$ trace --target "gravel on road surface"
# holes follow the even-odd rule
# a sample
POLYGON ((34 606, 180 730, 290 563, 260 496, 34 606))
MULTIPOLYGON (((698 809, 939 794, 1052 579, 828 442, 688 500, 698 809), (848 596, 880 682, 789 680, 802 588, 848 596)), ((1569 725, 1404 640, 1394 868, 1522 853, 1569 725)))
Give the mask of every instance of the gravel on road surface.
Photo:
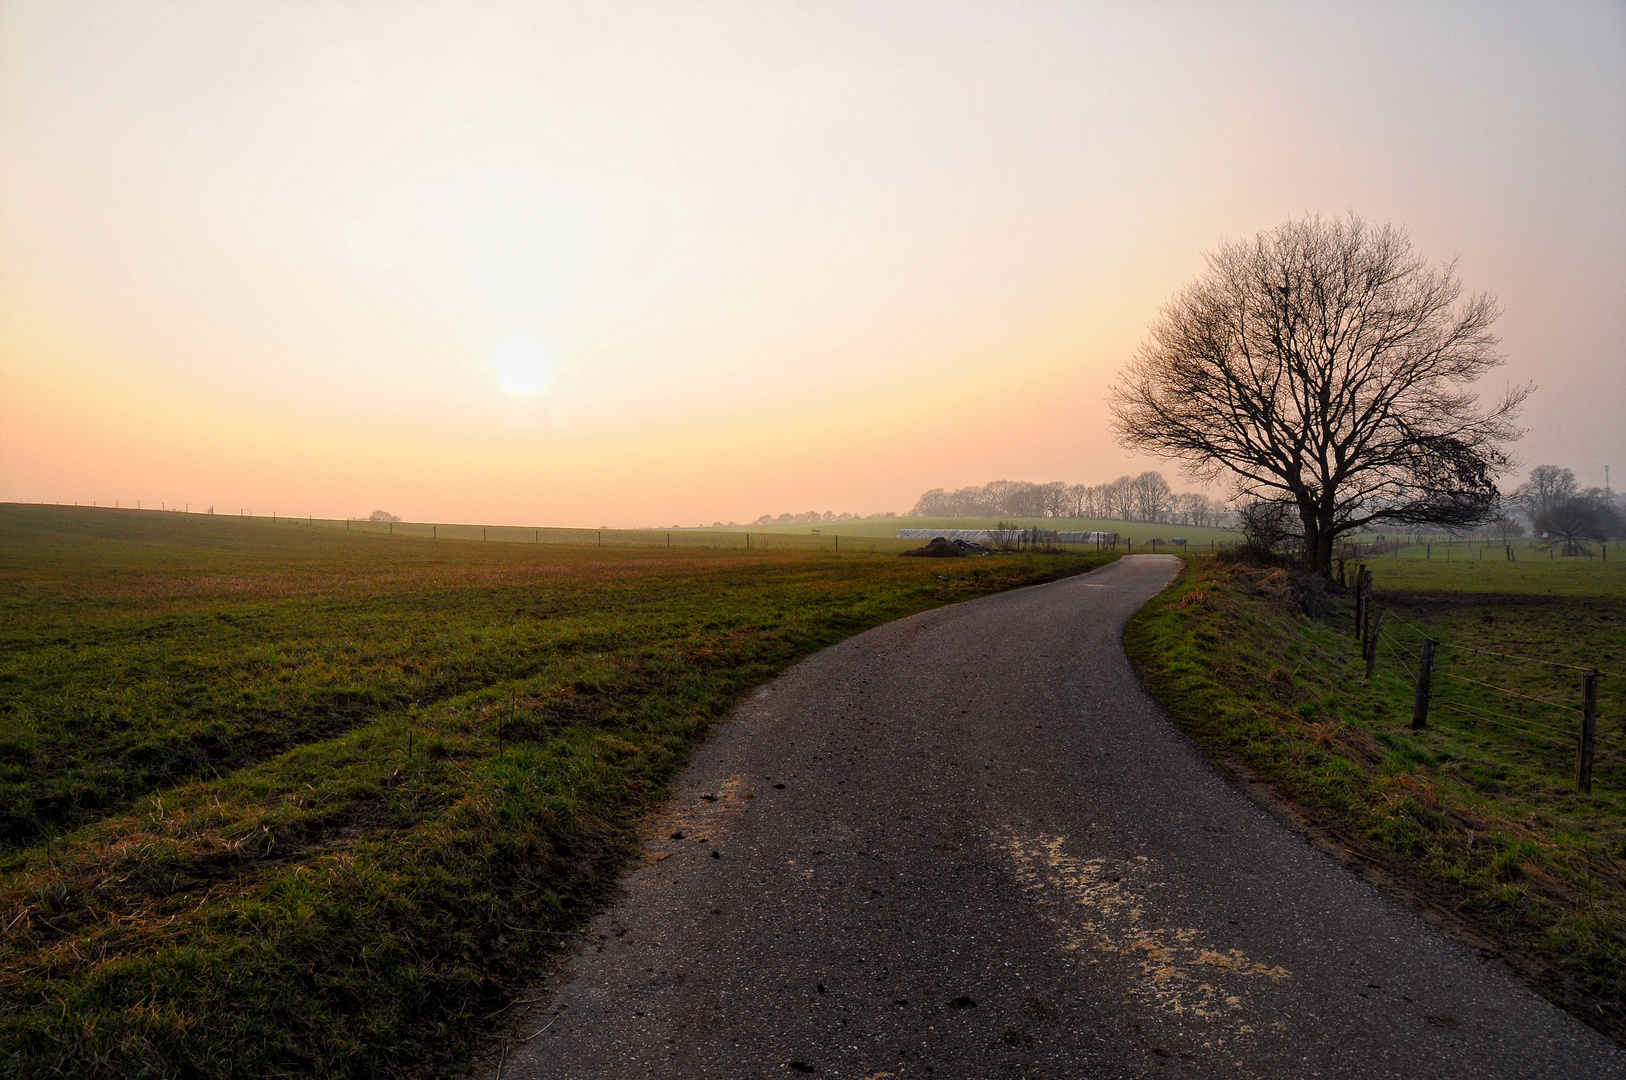
POLYGON ((598 918, 532 1026, 541 1032, 506 1055, 503 1078, 765 1077, 910 1078, 1249 1076, 1282 1077, 1626 1077, 1626 1051, 1561 1012, 1344 869, 1246 797, 1181 734, 1143 690, 1120 645, 1124 624, 1179 568, 1171 556, 1133 556, 1087 575, 947 607, 880 627, 815 655, 753 694, 696 754, 615 906, 598 918))

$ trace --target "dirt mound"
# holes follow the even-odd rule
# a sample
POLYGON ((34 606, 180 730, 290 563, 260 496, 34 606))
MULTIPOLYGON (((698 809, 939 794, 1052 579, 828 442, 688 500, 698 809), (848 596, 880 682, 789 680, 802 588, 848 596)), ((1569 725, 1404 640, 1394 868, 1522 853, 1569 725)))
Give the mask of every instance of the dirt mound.
POLYGON ((904 557, 919 557, 938 558, 961 557, 974 552, 986 552, 985 548, 972 542, 961 540, 949 540, 943 537, 935 537, 924 546, 899 553, 904 557))

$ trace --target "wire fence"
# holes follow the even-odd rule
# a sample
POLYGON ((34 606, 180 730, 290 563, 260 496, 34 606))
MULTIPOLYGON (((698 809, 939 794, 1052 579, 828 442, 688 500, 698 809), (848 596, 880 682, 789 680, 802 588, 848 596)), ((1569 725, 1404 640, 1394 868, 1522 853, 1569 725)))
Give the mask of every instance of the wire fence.
POLYGON ((1536 560, 1547 562, 1591 561, 1605 563, 1619 559, 1618 542, 1609 540, 1567 544, 1562 540, 1522 537, 1461 537, 1427 534, 1401 537, 1382 537, 1347 540, 1341 546, 1340 556, 1350 560, 1390 559, 1429 562, 1525 562, 1536 560))
MULTIPOLYGON (((205 516, 226 517, 271 526, 318 529, 364 535, 433 540, 635 548, 753 551, 816 551, 895 554, 923 545, 922 537, 841 532, 836 522, 797 533, 742 527, 647 529, 544 527, 363 519, 333 519, 310 516, 256 515, 251 512, 216 515, 211 509, 205 516)), ((1027 528, 1006 530, 1000 542, 989 545, 992 551, 1062 553, 1114 552, 1135 554, 1217 550, 1222 544, 1122 533, 1090 533, 1087 540, 1053 530, 1027 528)), ((934 535, 955 530, 913 530, 934 535)), ((174 507, 176 513, 190 513, 174 507)))
POLYGON ((353 534, 450 541, 585 546, 612 548, 655 548, 696 550, 865 552, 892 553, 919 546, 919 541, 819 531, 802 534, 740 529, 633 529, 544 527, 340 519, 264 517, 252 520, 278 525, 345 531, 353 534))
POLYGON ((1599 691, 1607 679, 1626 701, 1626 674, 1598 666, 1576 664, 1554 657, 1530 656, 1512 642, 1486 642, 1464 645, 1444 640, 1448 632, 1402 616, 1392 606, 1379 609, 1372 600, 1372 572, 1366 569, 1356 579, 1356 628, 1369 676, 1389 678, 1414 688, 1413 728, 1420 730, 1434 724, 1448 724, 1463 733, 1485 736, 1507 751, 1520 751, 1542 763, 1544 771, 1572 775, 1577 788, 1589 792, 1595 782, 1611 789, 1626 790, 1626 728, 1608 731, 1599 743, 1600 701, 1610 700, 1599 691), (1579 673, 1567 688, 1557 681, 1558 674, 1579 673))

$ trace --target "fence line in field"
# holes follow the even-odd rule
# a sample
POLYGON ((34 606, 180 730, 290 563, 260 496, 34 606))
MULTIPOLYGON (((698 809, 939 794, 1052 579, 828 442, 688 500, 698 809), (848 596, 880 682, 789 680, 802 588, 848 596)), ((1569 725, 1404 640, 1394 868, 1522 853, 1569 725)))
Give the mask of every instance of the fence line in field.
POLYGON ((1514 732, 1522 736, 1536 739, 1544 743, 1566 750, 1570 748, 1570 741, 1563 736, 1568 734, 1558 729, 1546 728, 1541 725, 1520 724, 1502 719, 1497 719, 1487 714, 1477 712, 1453 701, 1443 701, 1438 704, 1440 708, 1458 712, 1475 720, 1491 724, 1497 727, 1514 732), (1546 731, 1554 731, 1558 737, 1531 731, 1531 727, 1539 727, 1546 731))
MULTIPOLYGON (((1471 709, 1460 702, 1447 699, 1439 699, 1431 702, 1432 707, 1449 708, 1523 734, 1534 734, 1529 730, 1533 728, 1567 737, 1571 734, 1566 728, 1504 713, 1487 713, 1471 709)), ((1414 660, 1419 659, 1418 654, 1401 646, 1398 651, 1393 644, 1385 640, 1383 646, 1389 649, 1395 663, 1390 673, 1403 680, 1409 681, 1413 675, 1413 668, 1402 662, 1401 651, 1414 660)), ((1551 737, 1538 734, 1534 736, 1547 741, 1552 741, 1551 737)))
POLYGON ((506 525, 485 526, 448 523, 302 518, 275 516, 251 519, 275 525, 283 524, 411 538, 519 543, 550 543, 598 546, 741 550, 817 550, 894 553, 936 536, 993 539, 994 549, 1037 552, 1137 550, 1157 552, 1188 548, 1187 542, 1157 537, 1137 541, 1125 534, 1111 532, 1069 533, 1035 528, 985 530, 899 529, 896 536, 840 534, 767 532, 763 530, 694 528, 663 529, 592 529, 506 525))
POLYGON ((1511 646, 1511 642, 1493 642, 1478 646, 1455 646, 1438 641, 1438 632, 1409 620, 1388 608, 1378 608, 1374 619, 1372 572, 1363 565, 1356 573, 1355 626, 1370 679, 1377 665, 1380 644, 1393 660, 1393 669, 1386 672, 1403 680, 1410 677, 1408 659, 1415 664, 1415 699, 1412 728, 1425 728, 1431 704, 1555 746, 1573 746, 1575 753, 1575 783, 1580 791, 1592 790, 1599 684, 1601 678, 1626 678, 1620 674, 1554 660, 1545 660, 1501 650, 1511 646), (1455 672, 1436 669, 1438 647, 1443 645, 1463 657, 1507 660, 1583 672, 1579 707, 1455 672), (1572 728, 1506 712, 1475 702, 1477 709, 1437 690, 1434 676, 1502 696, 1493 700, 1514 699, 1579 717, 1579 723, 1572 728), (1395 635, 1383 636, 1385 616, 1421 640, 1421 650, 1412 650, 1395 635))
POLYGON ((273 517, 255 517, 250 520, 268 524, 298 526, 398 538, 477 542, 684 549, 691 550, 786 550, 858 552, 893 552, 907 546, 891 538, 859 535, 774 533, 741 529, 603 529, 506 525, 476 525, 434 522, 379 521, 367 519, 342 519, 288 518, 280 515, 273 517))

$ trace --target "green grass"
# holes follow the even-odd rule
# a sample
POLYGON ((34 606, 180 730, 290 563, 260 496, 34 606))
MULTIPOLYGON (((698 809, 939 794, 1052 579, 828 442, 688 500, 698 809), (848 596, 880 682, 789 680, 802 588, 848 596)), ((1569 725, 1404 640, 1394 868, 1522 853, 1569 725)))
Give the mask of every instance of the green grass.
MULTIPOLYGON (((991 529, 1001 521, 1013 522, 1015 527, 1067 531, 1098 531, 1115 532, 1134 540, 1137 546, 1155 538, 1185 537, 1193 548, 1214 542, 1221 545, 1234 543, 1240 538, 1236 531, 1203 527, 1097 519, 1021 518, 908 518, 901 517, 811 524, 748 527, 752 533, 773 536, 811 536, 811 530, 817 529, 826 540, 835 534, 857 538, 894 538, 900 529, 991 529)), ((692 530, 691 533, 737 534, 742 530, 692 530)))
MULTIPOLYGON (((1054 530, 1116 532, 1140 545, 1154 538, 1186 537, 1193 549, 1236 543, 1240 534, 1233 530, 1101 519, 1010 518, 878 518, 853 521, 790 525, 632 529, 602 529, 417 522, 385 522, 307 517, 247 516, 228 520, 275 527, 283 530, 316 529, 362 536, 573 546, 743 550, 840 550, 855 553, 894 554, 918 545, 920 541, 896 539, 899 529, 986 529, 1005 521, 1017 527, 1054 530)), ((170 510, 178 517, 222 522, 226 516, 170 510)))
POLYGON ((1444 548, 1438 544, 1426 559, 1422 548, 1408 548, 1400 554, 1365 559, 1372 571, 1379 590, 1414 592, 1435 591, 1440 592, 1626 599, 1626 560, 1611 547, 1608 560, 1597 557, 1597 547, 1592 558, 1541 550, 1529 544, 1514 544, 1515 561, 1507 561, 1500 546, 1490 548, 1454 545, 1446 559, 1444 548))
POLYGON ((868 627, 936 605, 1085 570, 1104 558, 1033 556, 931 561, 869 555, 443 541, 194 515, 0 506, 0 770, 7 829, 0 856, 0 1055, 7 1076, 199 1077, 440 1075, 466 1068, 503 1023, 499 1011, 539 974, 555 943, 604 901, 646 815, 704 732, 746 692, 808 653, 868 627))
MULTIPOLYGON (((835 531, 831 526, 814 535, 808 527, 775 527, 764 531, 748 525, 730 528, 614 529, 404 521, 384 522, 367 520, 255 515, 234 516, 172 509, 132 511, 149 518, 161 514, 195 522, 253 524, 285 531, 307 529, 383 538, 616 548, 711 549, 734 550, 836 550, 835 531)), ((843 552, 896 553, 916 544, 895 539, 896 528, 840 530, 852 543, 839 545, 843 552)))
POLYGON ((1626 697, 1626 678, 1603 678, 1595 782, 1590 795, 1577 792, 1572 772, 1582 673, 1563 664, 1626 673, 1626 601, 1605 580, 1599 595, 1586 596, 1566 567, 1519 579, 1511 568, 1477 570, 1431 562, 1397 569, 1378 559, 1374 579, 1389 612, 1374 679, 1366 682, 1347 598, 1335 598, 1316 618, 1302 614, 1285 573, 1196 558, 1179 581, 1132 620, 1125 642, 1158 699, 1213 758, 1233 770, 1264 778, 1333 841, 1381 864, 1460 930, 1490 940, 1531 986, 1619 1040, 1626 1036, 1626 697), (1417 646, 1424 631, 1442 643, 1427 728, 1411 730, 1417 646), (1466 579, 1484 584, 1479 591, 1449 591, 1466 579))

